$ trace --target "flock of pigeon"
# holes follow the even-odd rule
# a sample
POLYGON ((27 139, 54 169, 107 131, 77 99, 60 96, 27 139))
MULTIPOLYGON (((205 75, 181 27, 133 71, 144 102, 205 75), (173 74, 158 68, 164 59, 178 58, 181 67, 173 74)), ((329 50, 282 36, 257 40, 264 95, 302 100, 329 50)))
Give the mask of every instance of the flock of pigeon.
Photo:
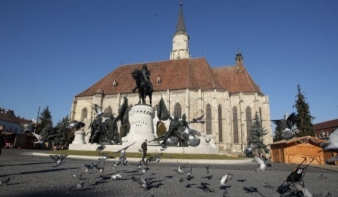
MULTIPOLYGON (((100 157, 97 162, 93 162, 89 164, 84 164, 84 171, 79 174, 72 175, 79 180, 79 183, 69 189, 81 190, 85 187, 85 183, 83 180, 83 174, 93 173, 97 170, 101 178, 104 180, 110 179, 114 181, 117 180, 122 179, 122 175, 118 169, 120 165, 128 166, 128 161, 126 157, 126 152, 128 148, 135 144, 135 142, 127 146, 116 152, 120 154, 116 161, 113 162, 112 168, 115 172, 107 176, 104 172, 106 164, 106 160, 114 158, 106 153, 101 153, 105 148, 104 144, 97 147, 100 157)), ((148 155, 145 161, 140 160, 136 168, 128 173, 139 173, 131 175, 131 179, 139 184, 139 186, 145 190, 163 185, 161 181, 153 181, 142 176, 150 171, 149 164, 153 162, 156 164, 160 162, 163 152, 154 156, 148 155)), ((298 130, 294 128, 296 114, 292 113, 287 119, 277 120, 271 120, 277 125, 281 127, 284 131, 282 135, 283 139, 290 139, 294 137, 298 130)), ((186 175, 186 179, 188 183, 185 187, 189 188, 193 185, 189 181, 194 178, 192 174, 192 167, 188 167, 189 162, 182 165, 177 160, 178 167, 174 171, 182 177, 182 175, 186 175)), ((338 151, 338 129, 329 136, 329 142, 321 145, 324 150, 329 150, 338 151)), ((224 190, 223 197, 228 196, 227 188, 226 184, 233 178, 233 174, 227 173, 220 176, 219 188, 224 190)), ((255 171, 264 171, 267 166, 271 166, 271 164, 266 164, 264 159, 254 154, 254 161, 257 163, 258 167, 255 171)), ((52 167, 54 168, 60 166, 67 157, 67 155, 50 155, 55 164, 52 167)), ((304 187, 300 184, 294 183, 296 190, 302 191, 303 197, 309 197, 313 195, 304 187)), ((209 187, 209 184, 201 182, 199 188, 206 192, 215 192, 215 190, 209 187)), ((75 121, 68 126, 68 128, 74 128, 78 129, 84 126, 83 123, 75 121)), ((47 136, 41 136, 33 132, 33 134, 37 140, 35 143, 43 143, 47 136)), ((258 147, 254 144, 250 144, 246 149, 246 153, 252 153, 258 147)), ((0 185, 6 185, 10 182, 10 177, 0 180, 0 185)), ((195 122, 203 124, 201 120, 203 116, 193 120, 195 122)), ((265 187, 273 189, 274 187, 265 182, 265 187)), ((207 174, 209 174, 209 164, 205 168, 207 174)), ((179 178, 178 181, 183 182, 184 178, 179 178)), ((327 197, 331 196, 329 192, 327 197)), ((98 115, 102 115, 102 113, 98 113, 98 115)), ((334 159, 338 160, 338 156, 334 159)), ((166 149, 162 147, 164 151, 166 149)))

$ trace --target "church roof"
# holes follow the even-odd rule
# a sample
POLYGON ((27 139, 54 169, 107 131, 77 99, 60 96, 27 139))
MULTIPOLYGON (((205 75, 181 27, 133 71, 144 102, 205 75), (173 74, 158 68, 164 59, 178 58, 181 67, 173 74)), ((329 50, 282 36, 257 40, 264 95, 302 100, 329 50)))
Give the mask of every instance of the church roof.
POLYGON ((176 31, 174 35, 181 34, 188 35, 186 31, 185 23, 183 14, 182 3, 180 3, 180 9, 179 13, 178 22, 176 27, 176 31))
POLYGON ((248 92, 256 92, 260 94, 262 94, 261 90, 260 89, 256 84, 248 72, 243 65, 236 65, 234 66, 226 66, 215 68, 213 68, 213 71, 219 80, 222 86, 231 93, 248 92))
POLYGON ((255 92, 262 93, 243 66, 236 66, 215 68, 211 68, 205 58, 202 57, 198 58, 172 60, 124 65, 117 68, 101 79, 90 87, 79 94, 75 97, 90 96, 95 94, 98 90, 107 95, 121 93, 121 94, 132 93, 132 90, 136 85, 131 73, 134 69, 142 69, 142 65, 146 64, 151 73, 150 80, 152 82, 154 91, 159 91, 185 89, 200 89, 205 90, 212 89, 227 90, 230 92, 255 92), (157 82, 159 78, 160 82, 158 84, 157 82))

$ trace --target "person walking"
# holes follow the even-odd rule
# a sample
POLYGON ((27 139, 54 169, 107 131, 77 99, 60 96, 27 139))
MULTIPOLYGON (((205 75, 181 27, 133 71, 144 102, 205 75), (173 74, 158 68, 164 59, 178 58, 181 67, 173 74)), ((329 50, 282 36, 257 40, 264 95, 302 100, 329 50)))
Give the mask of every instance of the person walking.
POLYGON ((141 144, 142 154, 142 161, 145 162, 144 158, 145 159, 146 158, 147 150, 147 139, 145 139, 145 141, 141 144))

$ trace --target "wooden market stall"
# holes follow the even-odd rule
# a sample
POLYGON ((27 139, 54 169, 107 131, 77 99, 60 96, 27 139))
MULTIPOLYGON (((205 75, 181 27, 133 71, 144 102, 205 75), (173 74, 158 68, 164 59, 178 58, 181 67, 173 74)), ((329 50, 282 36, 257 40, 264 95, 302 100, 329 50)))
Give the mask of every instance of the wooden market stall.
POLYGON ((282 140, 271 144, 271 159, 273 162, 286 163, 300 163, 303 161, 303 157, 311 158, 309 157, 314 157, 312 164, 320 164, 325 165, 325 160, 330 158, 333 156, 333 152, 329 151, 323 151, 319 144, 327 142, 318 138, 310 136, 305 136, 303 137, 299 137, 293 138, 289 140, 282 140))

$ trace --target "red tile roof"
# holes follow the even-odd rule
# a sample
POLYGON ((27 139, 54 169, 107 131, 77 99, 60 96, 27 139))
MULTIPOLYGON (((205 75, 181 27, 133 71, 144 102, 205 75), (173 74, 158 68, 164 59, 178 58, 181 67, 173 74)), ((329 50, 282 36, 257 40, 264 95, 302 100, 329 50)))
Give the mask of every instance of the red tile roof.
POLYGON ((132 77, 131 72, 135 69, 142 69, 142 65, 146 64, 151 73, 150 79, 153 84, 154 91, 172 90, 179 89, 200 89, 204 90, 209 89, 226 89, 230 92, 256 92, 261 93, 260 89, 255 83, 246 70, 244 66, 236 66, 215 68, 211 68, 206 60, 203 56, 202 58, 196 58, 164 61, 133 64, 120 66, 87 89, 75 96, 78 97, 94 95, 97 90, 101 89, 105 95, 121 93, 132 93, 132 90, 136 85, 132 77), (117 87, 113 87, 114 80, 117 84, 117 87), (157 84, 158 77, 160 78, 161 83, 157 84))
POLYGON ((337 128, 338 128, 338 119, 334 119, 334 120, 327 121, 315 124, 314 125, 314 129, 316 133, 320 133, 322 131, 331 133, 332 132, 337 128))
POLYGON ((262 94, 261 90, 260 89, 256 84, 249 74, 248 72, 243 65, 237 65, 235 66, 225 66, 213 69, 214 72, 225 89, 227 89, 230 93, 249 92, 256 92, 260 94, 262 94))

